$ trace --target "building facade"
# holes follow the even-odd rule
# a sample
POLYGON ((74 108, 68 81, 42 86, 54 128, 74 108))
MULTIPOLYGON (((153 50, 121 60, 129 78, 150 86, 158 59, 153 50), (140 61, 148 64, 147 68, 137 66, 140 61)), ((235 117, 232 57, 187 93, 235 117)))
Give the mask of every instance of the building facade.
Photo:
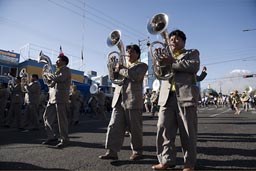
POLYGON ((20 54, 8 51, 2 50, 0 48, 0 75, 5 75, 7 76, 9 74, 14 77, 17 76, 18 72, 18 66, 20 59, 20 54))

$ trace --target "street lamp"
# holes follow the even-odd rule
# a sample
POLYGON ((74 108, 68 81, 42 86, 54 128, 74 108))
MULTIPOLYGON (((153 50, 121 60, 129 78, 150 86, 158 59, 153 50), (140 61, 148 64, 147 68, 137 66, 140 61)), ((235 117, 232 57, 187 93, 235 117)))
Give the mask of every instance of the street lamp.
POLYGON ((244 29, 243 32, 252 31, 256 30, 256 28, 252 28, 254 29, 244 29))
POLYGON ((148 39, 138 40, 139 43, 139 47, 143 46, 142 45, 141 43, 145 41, 147 41, 146 45, 149 46, 150 44, 149 37, 146 38, 148 39))

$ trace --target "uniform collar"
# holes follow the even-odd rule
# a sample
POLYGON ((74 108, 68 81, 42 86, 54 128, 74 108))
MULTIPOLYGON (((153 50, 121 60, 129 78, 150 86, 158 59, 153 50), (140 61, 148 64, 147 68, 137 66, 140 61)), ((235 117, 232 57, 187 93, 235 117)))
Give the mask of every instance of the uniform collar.
POLYGON ((137 60, 136 61, 132 63, 128 62, 128 68, 130 68, 134 66, 140 62, 137 60))

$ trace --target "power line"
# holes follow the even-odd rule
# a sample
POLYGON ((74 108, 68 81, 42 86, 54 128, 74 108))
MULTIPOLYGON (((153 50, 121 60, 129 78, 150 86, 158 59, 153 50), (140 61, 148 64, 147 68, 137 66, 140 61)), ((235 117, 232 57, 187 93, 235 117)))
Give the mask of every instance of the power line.
POLYGON ((221 62, 221 64, 230 62, 239 61, 245 61, 250 58, 255 58, 256 56, 248 56, 250 57, 239 58, 228 60, 215 62, 203 64, 204 65, 208 66, 211 65, 220 64, 221 62))
MULTIPOLYGON (((67 10, 70 12, 71 12, 81 17, 83 17, 83 15, 76 11, 72 10, 72 9, 65 6, 61 4, 57 3, 52 0, 47 0, 50 2, 56 5, 57 6, 58 6, 67 10)), ((110 19, 105 17, 107 16, 105 14, 104 16, 105 18, 99 16, 87 10, 86 10, 88 13, 94 16, 102 21, 106 22, 107 19, 109 21, 108 24, 111 23, 117 26, 118 27, 120 26, 118 25, 110 19)), ((89 20, 92 21, 97 24, 99 24, 99 25, 112 30, 113 25, 112 27, 111 25, 111 27, 98 21, 99 20, 95 20, 95 19, 88 16, 84 16, 89 20)), ((133 33, 135 32, 131 32, 129 29, 125 28, 128 26, 126 26, 122 29, 125 30, 126 30, 126 33, 123 35, 125 35, 130 38, 132 37, 136 38, 135 37, 133 33), (127 32, 132 33, 131 35, 133 36, 128 35, 127 36, 127 32)), ((70 4, 75 7, 83 11, 85 9, 83 9, 79 6, 76 5, 70 2, 65 0, 66 3, 70 4)), ((119 22, 118 22, 119 24, 121 23, 119 22)), ((137 31, 136 34, 138 34, 137 31)))
POLYGON ((104 16, 108 17, 110 19, 115 21, 120 24, 124 26, 124 28, 130 28, 126 30, 130 31, 129 30, 131 29, 132 30, 139 35, 143 37, 146 37, 146 34, 139 31, 130 26, 125 24, 118 20, 117 20, 114 18, 110 16, 105 13, 104 13, 101 11, 93 7, 88 4, 86 5, 93 9, 97 11, 103 15, 104 16))
MULTIPOLYGON (((127 25, 123 23, 122 22, 122 21, 116 19, 110 16, 98 9, 92 6, 87 3, 86 2, 86 6, 89 7, 94 10, 101 14, 105 17, 107 17, 108 20, 112 20, 119 24, 123 25, 125 29, 128 28, 130 28, 126 30, 128 31, 133 30, 134 32, 140 36, 144 37, 148 36, 146 34, 139 31, 129 25, 127 25)), ((81 3, 83 2, 79 1, 77 1, 81 3)))
POLYGON ((244 29, 243 32, 253 31, 256 30, 256 28, 252 29, 244 29))

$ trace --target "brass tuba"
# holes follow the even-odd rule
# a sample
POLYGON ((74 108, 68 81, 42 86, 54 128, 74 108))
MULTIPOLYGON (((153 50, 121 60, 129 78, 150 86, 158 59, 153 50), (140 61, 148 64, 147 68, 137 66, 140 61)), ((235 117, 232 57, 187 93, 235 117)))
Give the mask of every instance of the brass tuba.
POLYGON ((42 73, 42 77, 44 84, 48 85, 49 86, 51 85, 52 81, 47 78, 47 74, 50 74, 48 73, 52 74, 54 73, 52 63, 50 58, 41 51, 39 55, 39 57, 38 62, 40 63, 44 63, 45 65, 43 66, 42 73))
POLYGON ((124 46, 121 39, 121 31, 119 30, 113 30, 107 39, 107 44, 110 48, 111 47, 115 45, 117 46, 120 52, 114 51, 113 51, 108 54, 108 63, 107 65, 109 73, 109 77, 112 82, 112 83, 120 85, 123 83, 125 77, 122 76, 118 74, 117 70, 116 72, 116 67, 120 65, 127 66, 127 62, 126 62, 124 46))
POLYGON ((165 54, 169 56, 173 56, 167 30, 168 22, 168 15, 167 15, 163 13, 159 13, 159 14, 154 15, 148 23, 147 28, 149 33, 154 34, 152 35, 160 34, 162 37, 164 41, 163 43, 158 41, 151 43, 149 47, 150 55, 152 59, 152 67, 156 78, 162 80, 168 80, 172 75, 171 69, 171 65, 163 63, 162 59, 161 58, 161 54, 165 54), (155 50, 157 48, 161 48, 162 50, 160 54, 156 53, 155 50))

